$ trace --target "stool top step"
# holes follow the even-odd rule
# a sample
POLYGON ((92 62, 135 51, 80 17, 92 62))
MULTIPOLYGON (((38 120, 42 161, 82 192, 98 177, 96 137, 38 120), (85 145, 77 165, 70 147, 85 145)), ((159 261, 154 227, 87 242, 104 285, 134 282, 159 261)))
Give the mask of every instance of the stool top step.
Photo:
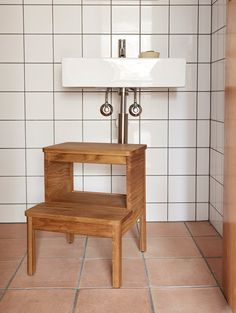
POLYGON ((137 151, 141 151, 146 149, 147 147, 146 145, 140 144, 126 144, 104 143, 88 143, 70 142, 66 142, 64 143, 58 144, 42 148, 44 152, 78 154, 87 154, 106 155, 129 156, 133 153, 137 151))
POLYGON ((132 213, 126 209, 110 207, 102 207, 94 205, 86 205, 75 203, 51 202, 44 202, 37 205, 30 209, 26 210, 25 214, 27 217, 46 218, 51 218, 61 220, 80 222, 98 223, 117 222, 126 220, 132 213))

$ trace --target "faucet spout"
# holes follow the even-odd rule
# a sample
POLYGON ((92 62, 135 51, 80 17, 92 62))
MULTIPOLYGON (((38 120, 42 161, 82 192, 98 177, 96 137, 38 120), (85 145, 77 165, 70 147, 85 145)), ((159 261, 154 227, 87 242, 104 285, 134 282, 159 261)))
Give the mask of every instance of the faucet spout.
POLYGON ((119 49, 118 53, 120 58, 125 58, 126 56, 126 40, 124 39, 119 39, 119 49))

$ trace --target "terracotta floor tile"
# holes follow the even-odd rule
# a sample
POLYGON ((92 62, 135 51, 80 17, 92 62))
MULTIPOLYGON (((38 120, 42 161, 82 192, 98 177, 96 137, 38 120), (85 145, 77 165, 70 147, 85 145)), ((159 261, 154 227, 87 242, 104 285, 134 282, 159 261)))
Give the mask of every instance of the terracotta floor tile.
MULTIPOLYGON (((112 255, 112 240, 109 238, 99 238, 89 237, 88 240, 85 258, 96 258, 111 259, 112 255)), ((129 257, 140 258, 143 256, 142 255, 139 250, 136 241, 132 238, 124 238, 123 236, 122 243, 122 256, 125 257, 129 257)))
POLYGON ((20 259, 23 257, 27 250, 27 246, 26 241, 25 239, 0 239, 0 261, 4 261, 20 259))
POLYGON ((0 312, 9 313, 55 313, 64 313, 71 312, 72 310, 75 293, 75 291, 71 290, 12 290, 8 290, 0 303, 0 312))
POLYGON ((226 301, 219 288, 169 288, 167 289, 152 289, 153 299, 155 308, 158 313, 232 313, 226 301))
MULTIPOLYGON (((87 259, 84 264, 83 270, 80 283, 80 287, 111 287, 112 273, 112 264, 111 260, 103 259, 87 259)), ((133 288, 137 287, 141 288, 147 286, 147 282, 144 263, 142 259, 122 259, 122 287, 126 287, 133 288)))
POLYGON ((221 237, 217 236, 213 236, 209 237, 195 237, 196 242, 201 251, 205 257, 221 257, 222 255, 223 242, 221 237))
POLYGON ((150 237, 170 236, 190 236, 190 234, 185 225, 183 222, 149 222, 151 223, 147 223, 147 236, 150 237))
POLYGON ((163 237, 155 238, 149 237, 151 238, 148 238, 147 248, 147 252, 145 254, 145 258, 179 258, 190 257, 188 258, 195 257, 199 257, 201 256, 192 238, 190 237, 163 237))
POLYGON ((27 232, 26 223, 13 223, 9 224, 0 224, 0 238, 15 239, 26 239, 27 235, 27 232))
POLYGON ((84 253, 85 243, 85 238, 75 238, 74 242, 71 245, 67 242, 65 237, 58 237, 54 238, 48 237, 50 238, 41 238, 36 241, 37 257, 60 257, 73 258, 77 258, 82 257, 84 253))
POLYGON ((81 265, 79 259, 61 258, 41 258, 37 260, 36 273, 32 276, 27 276, 26 262, 23 263, 17 273, 10 286, 10 288, 24 288, 47 287, 76 287, 77 285, 81 265))
POLYGON ((195 258, 196 259, 147 259, 146 261, 150 283, 153 286, 216 286, 216 282, 208 267, 203 259, 199 259, 195 258))
POLYGON ((75 313, 137 313, 151 313, 150 301, 148 291, 147 289, 82 289, 79 293, 77 305, 76 306, 75 313))
POLYGON ((205 221, 201 222, 188 222, 186 223, 190 231, 193 236, 218 236, 218 234, 216 230, 214 228, 209 222, 205 221))
POLYGON ((0 288, 5 288, 9 282, 16 270, 20 262, 20 260, 16 261, 0 261, 0 288))
POLYGON ((221 285, 222 287, 222 281, 223 269, 222 258, 207 258, 206 260, 215 276, 220 286, 221 285))

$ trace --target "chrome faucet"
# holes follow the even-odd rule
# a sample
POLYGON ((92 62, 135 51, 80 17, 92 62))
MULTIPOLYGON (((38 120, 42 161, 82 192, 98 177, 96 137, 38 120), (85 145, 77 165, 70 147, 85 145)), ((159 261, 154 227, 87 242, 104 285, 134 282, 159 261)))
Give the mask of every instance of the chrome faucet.
POLYGON ((119 39, 119 47, 118 45, 119 49, 118 54, 119 54, 119 58, 125 58, 126 56, 126 40, 124 39, 119 39))

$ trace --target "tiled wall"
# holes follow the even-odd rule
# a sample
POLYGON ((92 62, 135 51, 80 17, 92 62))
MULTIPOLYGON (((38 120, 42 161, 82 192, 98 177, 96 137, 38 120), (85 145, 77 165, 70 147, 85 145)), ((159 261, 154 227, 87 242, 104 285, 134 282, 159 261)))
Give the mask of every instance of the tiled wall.
POLYGON ((218 0, 213 2, 212 9, 212 63, 211 67, 212 73, 212 80, 211 84, 212 88, 211 99, 211 134, 210 157, 210 221, 222 235, 223 202, 223 178, 224 156, 224 79, 225 57, 225 44, 226 22, 226 0, 218 0))
MULTIPOLYGON (((119 98, 114 90, 111 97, 114 110, 112 118, 101 117, 99 107, 104 101, 104 92, 95 92, 70 90, 61 88, 61 57, 71 56, 96 57, 117 57, 118 38, 125 38, 127 42, 127 57, 137 57, 140 51, 154 49, 161 52, 161 57, 185 57, 187 61, 187 87, 176 90, 142 91, 139 99, 143 109, 142 118, 129 118, 129 143, 147 143, 147 213, 149 220, 208 220, 209 198, 209 157, 210 135, 210 92, 211 0, 149 0, 131 1, 58 0, 40 0, 0 0, 0 135, 0 221, 23 221, 25 208, 43 200, 43 156, 40 148, 44 146, 65 141, 91 141, 116 142, 117 138, 116 122, 119 105, 119 98)), ((120 167, 86 165, 75 169, 75 187, 90 190, 120 192, 124 191, 124 175, 120 167)), ((131 94, 127 102, 131 104, 133 100, 131 94)))

